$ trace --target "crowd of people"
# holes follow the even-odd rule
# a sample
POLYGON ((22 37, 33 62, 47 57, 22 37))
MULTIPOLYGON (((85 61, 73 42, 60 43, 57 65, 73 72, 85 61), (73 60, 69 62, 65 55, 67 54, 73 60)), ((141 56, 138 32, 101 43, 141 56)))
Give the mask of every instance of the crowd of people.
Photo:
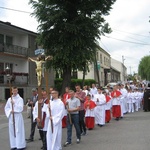
POLYGON ((124 115, 128 113, 132 113, 141 109, 145 111, 150 111, 150 105, 147 99, 150 99, 150 83, 147 89, 141 88, 134 85, 130 85, 118 84, 112 87, 107 86, 107 88, 98 87, 93 83, 91 87, 84 86, 82 90, 80 85, 76 85, 74 91, 68 87, 65 88, 65 93, 60 97, 58 91, 51 86, 48 93, 45 89, 41 91, 42 98, 38 99, 38 92, 36 88, 32 89, 32 96, 30 100, 27 105, 31 108, 31 116, 30 114, 31 122, 31 129, 29 138, 25 141, 25 137, 24 124, 21 112, 23 111, 23 99, 19 96, 17 87, 13 87, 12 90, 13 95, 8 100, 5 107, 5 111, 6 115, 9 119, 9 126, 10 144, 11 150, 24 150, 26 147, 26 142, 34 142, 34 134, 36 126, 39 130, 39 135, 43 145, 40 149, 47 150, 62 150, 62 128, 67 128, 66 137, 66 141, 63 145, 65 147, 72 144, 72 127, 74 126, 76 133, 76 143, 79 144, 81 140, 81 137, 87 135, 87 130, 93 130, 96 125, 102 127, 113 119, 117 121, 123 119, 124 115), (15 126, 14 123, 14 119, 15 121, 15 126))

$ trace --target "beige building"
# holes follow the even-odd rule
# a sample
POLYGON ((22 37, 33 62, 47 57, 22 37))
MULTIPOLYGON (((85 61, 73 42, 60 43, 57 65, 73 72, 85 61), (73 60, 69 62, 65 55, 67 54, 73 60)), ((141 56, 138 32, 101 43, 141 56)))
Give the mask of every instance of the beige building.
MULTIPOLYGON (((127 69, 125 65, 123 63, 116 60, 112 58, 111 58, 110 54, 103 49, 99 47, 99 49, 97 51, 96 58, 96 62, 94 62, 90 64, 89 62, 89 72, 86 72, 85 80, 86 79, 95 79, 97 83, 99 83, 100 86, 104 86, 111 82, 122 82, 127 81, 127 69)), ((77 73, 77 77, 78 79, 82 79, 83 77, 83 72, 79 71, 77 73)))
MULTIPOLYGON (((110 68, 111 64, 110 59, 111 61, 110 56, 110 54, 101 48, 99 47, 98 51, 97 49, 96 58, 96 62, 91 64, 89 62, 89 72, 86 72, 85 80, 86 79, 94 79, 101 85, 99 86, 103 86, 107 84, 110 80, 111 79, 110 75, 109 71, 110 73, 110 68)), ((83 72, 79 71, 78 70, 78 75, 77 73, 78 79, 82 79, 83 77, 83 72)))

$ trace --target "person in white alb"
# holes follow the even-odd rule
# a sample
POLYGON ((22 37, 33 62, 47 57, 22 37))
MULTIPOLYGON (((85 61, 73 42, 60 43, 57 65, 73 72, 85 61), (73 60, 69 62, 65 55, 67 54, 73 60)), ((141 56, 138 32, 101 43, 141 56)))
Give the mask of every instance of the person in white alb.
POLYGON ((50 103, 46 109, 47 109, 46 112, 46 116, 49 118, 47 132, 47 150, 61 150, 62 148, 61 144, 62 138, 62 118, 64 117, 65 109, 63 102, 58 97, 58 92, 57 90, 53 90, 51 93, 52 95, 53 101, 50 101, 50 103))
POLYGON ((98 87, 97 91, 98 89, 98 94, 95 94, 94 97, 94 101, 97 106, 96 106, 94 110, 95 116, 95 124, 96 124, 101 127, 105 125, 105 112, 106 98, 104 94, 103 93, 102 94, 103 90, 101 87, 98 87))
POLYGON ((126 114, 128 112, 127 101, 127 93, 128 93, 124 86, 124 84, 121 84, 121 91, 123 99, 123 114, 126 114))
POLYGON ((93 99, 94 95, 98 93, 97 89, 94 83, 92 85, 92 89, 91 87, 89 93, 93 99))
POLYGON ((121 93, 120 99, 121 113, 121 118, 123 118, 124 114, 127 113, 127 103, 126 98, 127 94, 127 90, 125 89, 123 84, 120 84, 119 87, 119 89, 121 93))
POLYGON ((135 103, 135 111, 138 111, 139 107, 139 95, 138 88, 135 88, 134 91, 135 103))
POLYGON ((127 95, 127 99, 128 109, 128 113, 134 112, 133 99, 133 93, 131 87, 128 91, 127 95))
POLYGON ((23 109, 24 105, 24 101, 23 100, 18 93, 18 88, 16 87, 12 87, 12 93, 13 93, 9 99, 8 99, 4 109, 6 115, 9 120, 9 134, 10 144, 11 150, 24 150, 26 146, 25 136, 24 123, 23 117, 22 114, 23 109))

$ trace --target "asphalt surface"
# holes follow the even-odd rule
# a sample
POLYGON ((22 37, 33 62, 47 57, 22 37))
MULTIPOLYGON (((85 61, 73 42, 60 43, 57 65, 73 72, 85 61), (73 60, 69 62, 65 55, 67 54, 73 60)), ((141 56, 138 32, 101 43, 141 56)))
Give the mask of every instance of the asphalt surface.
MULTIPOLYGON (((104 149, 105 150, 150 150, 150 112, 145 112, 141 111, 132 113, 130 114, 126 114, 123 119, 117 121, 113 119, 103 127, 99 127, 97 126, 92 130, 88 131, 86 136, 82 136, 80 144, 76 144, 76 138, 74 129, 73 127, 72 145, 70 145, 66 147, 61 146, 63 150, 76 150, 80 149, 85 150, 100 150, 104 149)), ((3 110, 4 104, 0 104, 0 150, 8 150, 10 149, 8 133, 8 121, 5 115, 3 110)), ((27 144, 27 150, 40 150, 42 143, 39 139, 39 135, 38 130, 36 130, 35 135, 34 142, 28 143, 27 144)), ((28 138, 30 134, 30 119, 27 118, 27 114, 25 109, 23 113, 24 119, 26 135, 26 138, 28 138)), ((66 140, 67 132, 66 128, 63 129, 62 145, 66 140)))

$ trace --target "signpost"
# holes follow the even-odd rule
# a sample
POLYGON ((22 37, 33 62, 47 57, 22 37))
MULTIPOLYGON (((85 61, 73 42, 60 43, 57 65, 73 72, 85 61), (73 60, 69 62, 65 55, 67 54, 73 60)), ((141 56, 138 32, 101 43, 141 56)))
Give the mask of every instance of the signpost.
POLYGON ((40 54, 45 53, 45 50, 43 49, 39 49, 35 50, 35 55, 39 55, 40 54))

